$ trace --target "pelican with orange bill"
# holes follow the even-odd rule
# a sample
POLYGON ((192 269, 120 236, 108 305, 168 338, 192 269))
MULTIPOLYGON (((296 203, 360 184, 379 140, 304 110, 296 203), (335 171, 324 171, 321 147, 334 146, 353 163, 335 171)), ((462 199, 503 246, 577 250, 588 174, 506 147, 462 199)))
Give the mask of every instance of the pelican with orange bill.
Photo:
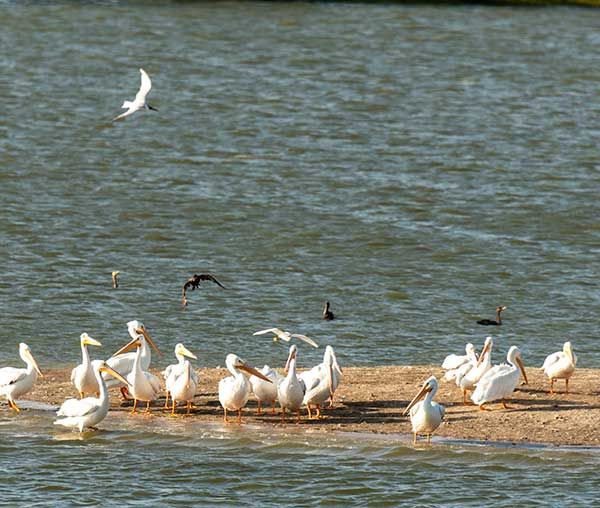
POLYGON ((247 403, 250 393, 250 383, 242 371, 271 383, 272 381, 258 370, 250 366, 238 356, 234 354, 228 354, 226 358, 226 364, 227 368, 232 375, 221 380, 218 386, 219 400, 224 410, 224 422, 229 423, 227 416, 227 411, 237 411, 238 415, 237 422, 241 424, 241 413, 242 409, 247 403))
POLYGON ((432 434, 439 426, 444 418, 445 410, 444 406, 432 400, 438 389, 438 383, 436 377, 432 376, 424 382, 421 389, 409 404, 402 415, 410 414, 413 434, 413 444, 416 444, 418 435, 423 434, 427 436, 427 442, 430 443, 432 434))

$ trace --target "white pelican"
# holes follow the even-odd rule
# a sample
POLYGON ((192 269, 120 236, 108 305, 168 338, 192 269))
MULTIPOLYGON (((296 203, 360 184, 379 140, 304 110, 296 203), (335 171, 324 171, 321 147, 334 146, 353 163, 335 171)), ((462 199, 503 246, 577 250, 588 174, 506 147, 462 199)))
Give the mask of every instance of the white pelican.
POLYGON ((425 434, 427 437, 427 442, 430 443, 432 433, 438 428, 442 421, 445 413, 445 407, 436 402, 432 401, 438 389, 438 383, 435 377, 432 376, 426 380, 418 394, 412 400, 403 413, 403 415, 410 413, 413 435, 413 444, 416 444, 418 434, 425 434), (420 401, 424 396, 424 400, 420 401))
POLYGON ((275 413, 275 403, 278 397, 277 392, 277 387, 279 383, 283 378, 278 372, 266 365, 258 371, 271 380, 271 382, 267 382, 262 379, 252 375, 249 379, 252 389, 258 401, 258 409, 257 414, 262 414, 262 404, 268 402, 272 404, 272 412, 275 413))
POLYGON ((327 377, 330 363, 333 365, 332 378, 332 394, 330 401, 329 407, 333 407, 333 394, 337 388, 343 375, 343 373, 332 346, 327 345, 323 356, 323 362, 307 371, 300 373, 298 377, 304 382, 308 391, 308 387, 316 386, 316 384, 319 380, 327 377))
POLYGON ((467 391, 472 391, 477 383, 486 372, 489 371, 492 366, 491 355, 493 344, 493 340, 491 336, 487 336, 485 340, 484 346, 475 365, 471 368, 465 367, 463 370, 459 369, 455 378, 456 384, 463 392, 463 403, 467 404, 466 395, 467 397, 467 391))
POLYGON ((296 371, 296 366, 297 348, 294 344, 290 346, 288 358, 286 362, 285 370, 287 375, 277 386, 278 399, 282 410, 281 418, 283 423, 285 423, 285 415, 286 409, 297 414, 297 423, 300 423, 300 409, 302 405, 306 389, 303 381, 298 378, 296 371))
POLYGON ((141 364, 141 351, 143 340, 142 337, 134 341, 137 348, 136 354, 132 371, 125 377, 130 387, 130 392, 134 399, 134 405, 131 414, 136 413, 137 405, 140 400, 146 402, 146 413, 150 412, 150 403, 156 399, 158 393, 161 389, 160 382, 157 376, 148 372, 143 370, 141 364))
POLYGON ((520 374, 522 374, 526 384, 528 383, 524 367, 519 349, 515 346, 511 346, 507 354, 507 358, 508 364, 501 364, 493 367, 480 379, 471 397, 474 403, 478 405, 481 410, 487 409, 483 404, 496 400, 501 399, 504 408, 508 409, 505 400, 511 396, 518 383, 520 374))
POLYGON ((289 342, 293 338, 297 338, 303 341, 316 348, 318 348, 318 344, 314 340, 309 337, 305 335, 299 334, 293 334, 289 332, 282 330, 278 328, 271 328, 255 332, 253 335, 260 335, 270 333, 274 334, 273 341, 276 342, 280 339, 284 341, 289 342))
MULTIPOLYGON (((115 353, 106 362, 110 367, 125 377, 132 371, 137 352, 136 351, 128 352, 135 348, 138 338, 141 343, 141 370, 146 371, 149 369, 151 361, 151 350, 149 344, 161 357, 162 354, 153 341, 145 326, 136 320, 127 323, 128 331, 132 340, 115 353)), ((104 378, 109 388, 121 384, 117 379, 108 379, 105 374, 104 378)), ((127 398, 127 391, 126 386, 122 386, 121 391, 124 398, 127 398)))
POLYGON ((550 394, 554 393, 553 385, 556 379, 565 379, 566 389, 566 393, 568 394, 569 379, 574 373, 577 361, 577 358, 573 351, 571 342, 568 341, 564 343, 562 351, 551 354, 545 360, 541 368, 548 377, 550 381, 550 394))
MULTIPOLYGON (((170 383, 167 389, 167 394, 170 393, 172 398, 172 410, 171 414, 175 416, 175 410, 177 401, 186 401, 187 414, 189 414, 192 406, 192 401, 196 393, 197 388, 197 384, 192 374, 193 370, 190 361, 184 359, 183 372, 177 376, 172 375, 169 379, 170 383)), ((189 354, 188 357, 197 358, 193 355, 189 354)))
POLYGON ((311 406, 316 406, 316 418, 321 420, 321 405, 328 400, 332 401, 334 390, 333 383, 334 357, 331 353, 325 356, 324 361, 320 366, 319 374, 311 377, 307 376, 309 380, 306 383, 306 390, 303 401, 307 408, 309 420, 313 418, 311 411, 311 406))
POLYGON ((453 354, 447 355, 442 364, 442 368, 447 371, 449 371, 457 369, 464 364, 472 362, 477 360, 477 356, 474 345, 471 343, 467 343, 465 347, 466 355, 461 355, 453 354))
POLYGON ((228 354, 226 358, 226 364, 227 368, 232 375, 220 380, 218 386, 219 400, 224 410, 224 421, 228 424, 227 411, 238 411, 238 416, 237 421, 241 424, 241 410, 247 403, 250 393, 250 385, 245 375, 241 372, 242 370, 265 380, 271 382, 269 379, 256 369, 248 365, 240 358, 234 354, 228 354))
MULTIPOLYGON (((166 393, 165 408, 167 408, 170 395, 170 390, 169 386, 174 382, 177 377, 183 374, 186 360, 186 357, 198 360, 197 357, 186 348, 182 343, 178 343, 175 347, 175 356, 179 363, 169 365, 162 373, 166 387, 166 393)), ((198 384, 198 374, 191 368, 190 373, 192 380, 197 387, 198 384)))
POLYGON ((13 410, 19 412, 20 410, 16 403, 15 399, 29 392, 35 383, 38 374, 42 375, 37 363, 33 357, 30 349, 26 343, 19 343, 19 354, 22 360, 27 364, 27 368, 21 368, 5 367, 0 369, 0 395, 6 396, 8 404, 13 410))
POLYGON ((124 101, 121 107, 123 109, 128 109, 127 111, 114 118, 113 121, 126 117, 141 109, 149 109, 157 112, 158 110, 146 103, 146 97, 151 89, 151 81, 147 73, 140 67, 141 79, 141 85, 133 101, 124 101))
POLYGON ((118 373, 112 369, 103 360, 95 360, 91 362, 92 370, 99 388, 99 396, 79 399, 66 399, 56 413, 59 418, 53 424, 76 428, 82 433, 84 428, 92 428, 106 417, 109 409, 109 398, 106 384, 102 376, 103 372, 115 377, 127 385, 127 381, 118 373))
POLYGON ((72 370, 71 377, 71 381, 75 387, 79 394, 80 398, 84 398, 86 393, 90 393, 99 394, 99 386, 94 371, 93 371, 87 346, 91 345, 99 347, 103 344, 94 339, 84 332, 80 336, 80 343, 82 354, 82 363, 78 365, 72 370))

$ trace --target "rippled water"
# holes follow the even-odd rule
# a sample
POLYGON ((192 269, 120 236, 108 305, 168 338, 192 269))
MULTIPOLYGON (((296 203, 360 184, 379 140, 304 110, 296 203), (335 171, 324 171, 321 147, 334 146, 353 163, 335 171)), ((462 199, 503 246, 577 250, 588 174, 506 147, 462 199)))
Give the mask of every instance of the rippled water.
MULTIPOLYGON (((493 330, 500 356, 513 342, 521 346, 526 362, 536 364, 570 338, 584 367, 600 365, 597 326, 600 227, 598 138, 600 64, 596 10, 317 3, 154 2, 78 4, 1 2, 0 117, 0 363, 15 362, 17 342, 26 340, 42 366, 71 364, 78 358, 77 339, 82 330, 103 341, 107 355, 126 338, 126 321, 141 319, 165 351, 182 339, 199 357, 199 365, 218 365, 231 350, 256 363, 284 361, 285 348, 250 333, 275 324, 334 345, 343 365, 430 363, 491 332, 474 324, 500 304, 508 305, 502 330, 493 330), (110 123, 124 99, 132 99, 139 82, 138 66, 146 69, 154 81, 149 101, 161 111, 139 113, 121 123, 110 123), (209 286, 191 294, 189 309, 180 309, 180 287, 190 274, 204 270, 215 274, 230 290, 209 286), (325 298, 330 300, 339 319, 324 323, 319 315, 325 298), (110 271, 121 270, 121 288, 111 290, 110 271)), ((27 478, 26 493, 33 504, 49 500, 104 504, 100 496, 141 504, 168 496, 172 504, 209 501, 213 504, 370 504, 479 505, 484 497, 499 505, 521 502, 585 503, 597 464, 596 455, 444 447, 415 451, 398 444, 327 440, 325 452, 313 438, 206 430, 119 428, 79 441, 60 441, 47 414, 10 418, 3 412, 0 428, 1 476, 27 478), (100 487, 92 493, 85 487, 92 476, 100 487)), ((322 353, 302 350, 301 364, 314 364, 322 353)), ((16 505, 18 492, 1 487, 4 500, 16 505)))

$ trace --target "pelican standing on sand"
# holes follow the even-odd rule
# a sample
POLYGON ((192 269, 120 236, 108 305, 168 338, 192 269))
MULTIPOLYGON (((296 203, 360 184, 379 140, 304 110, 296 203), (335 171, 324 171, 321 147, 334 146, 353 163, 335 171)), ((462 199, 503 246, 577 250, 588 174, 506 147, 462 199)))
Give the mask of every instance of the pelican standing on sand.
MULTIPOLYGON (((162 354, 153 341, 145 326, 136 319, 127 323, 128 331, 132 339, 129 343, 124 346, 106 361, 107 365, 125 377, 132 371, 137 352, 129 352, 138 346, 136 346, 138 339, 141 344, 140 350, 141 360, 141 370, 146 371, 149 369, 151 361, 151 346, 161 357, 162 354)), ((116 379, 109 379, 104 375, 108 387, 116 386, 121 383, 116 379)), ((124 398, 128 398, 126 386, 122 386, 121 391, 124 398)))
POLYGON ((127 111, 119 115, 112 120, 115 121, 126 117, 141 109, 147 109, 155 111, 159 111, 157 109, 149 105, 146 101, 146 97, 152 88, 151 81, 147 73, 140 67, 141 81, 141 85, 133 101, 124 101, 121 107, 123 109, 127 109, 127 111))
POLYGON ((156 399, 158 394, 161 389, 160 382, 157 376, 142 369, 141 351, 142 343, 142 338, 136 340, 137 350, 132 371, 125 377, 130 387, 130 392, 134 399, 134 405, 131 414, 135 414, 138 402, 142 401, 146 402, 146 413, 150 413, 150 403, 156 399))
MULTIPOLYGON (((193 371, 190 360, 184 359, 183 366, 183 371, 178 375, 171 374, 167 381, 167 397, 170 392, 172 399, 172 408, 171 415, 175 415, 175 410, 177 401, 186 401, 187 414, 189 414, 192 406, 192 401, 196 393, 197 387, 197 377, 193 371)), ((189 358, 197 359, 196 356, 189 352, 187 349, 183 348, 180 354, 189 358)))
MULTIPOLYGON (((166 390, 165 408, 167 408, 170 395, 170 385, 174 383, 177 378, 184 373, 186 358, 198 359, 197 357, 186 348, 182 343, 178 343, 175 347, 175 356, 179 363, 169 365, 162 373, 164 380, 165 380, 166 390)), ((198 384, 198 374, 192 369, 190 369, 190 375, 193 382, 197 387, 198 384)))
POLYGON ((484 346, 478 360, 472 368, 459 369, 455 378, 456 385, 463 391, 463 403, 467 405, 467 392, 472 391, 480 379, 492 368, 491 353, 493 345, 493 340, 491 336, 487 336, 485 340, 484 346))
POLYGON ((91 364, 91 369, 94 375, 99 388, 99 396, 79 399, 68 399, 64 401, 57 413, 58 418, 53 424, 69 427, 78 428, 81 433, 84 428, 92 428, 104 419, 108 413, 109 409, 109 399, 107 387, 102 375, 104 373, 116 377, 122 383, 127 384, 127 381, 117 372, 112 369, 102 360, 94 360, 91 364))
POLYGON ((259 371, 272 382, 267 382, 262 379, 252 375, 249 379, 251 385, 252 391, 257 398, 258 406, 257 414, 262 414, 262 403, 271 403, 273 414, 275 411, 275 404, 278 398, 277 388, 280 381, 284 379, 278 372, 266 365, 259 371))
POLYGON ((99 394, 100 390, 96 376, 93 370, 92 365, 87 347, 89 345, 100 347, 102 344, 98 341, 94 339, 84 332, 80 336, 80 345, 82 353, 82 363, 78 365, 72 370, 71 377, 71 381, 75 387, 81 399, 83 399, 86 393, 90 393, 99 394))
POLYGON ((323 357, 323 361, 309 370, 299 374, 299 378, 304 382, 308 392, 309 388, 316 386, 319 381, 323 379, 326 379, 329 374, 329 366, 332 365, 332 394, 330 398, 330 402, 329 407, 333 407, 333 395, 337 389, 343 375, 343 372, 338 362, 333 347, 327 344, 323 357))
POLYGON ((289 353, 285 368, 286 376, 277 387, 278 398, 282 411, 281 417, 282 423, 285 423, 285 417, 286 409, 297 414, 297 423, 300 423, 300 409, 302 405, 306 389, 303 381, 298 378, 296 371, 297 345, 293 344, 289 348, 289 353))
POLYGON ((250 393, 250 386, 249 382, 241 371, 243 371, 260 378, 268 382, 272 381, 254 368, 250 366, 235 354, 228 354, 226 358, 226 364, 227 368, 232 375, 220 380, 218 386, 219 401, 224 410, 224 422, 229 423, 227 416, 227 411, 238 411, 237 423, 241 423, 241 413, 242 409, 247 403, 250 393))
POLYGON ((548 377, 550 382, 550 394, 555 393, 553 387, 555 379, 565 379, 566 392, 568 395, 569 379, 574 373, 577 361, 577 358, 573 351, 572 345, 570 341, 564 343, 562 351, 551 354, 545 360, 541 368, 548 377))
POLYGON ((297 338, 303 341, 316 348, 318 348, 318 344, 314 340, 309 337, 305 335, 299 334, 293 334, 289 332, 282 330, 278 328, 271 328, 259 331, 253 333, 253 335, 261 335, 269 333, 274 334, 273 341, 276 342, 280 339, 289 343, 292 338, 297 338))
POLYGON ((427 442, 430 443, 432 433, 438 428, 442 421, 445 413, 445 407, 432 400, 438 389, 438 383, 435 377, 431 376, 424 383, 421 389, 409 404, 403 413, 403 415, 410 413, 413 435, 413 444, 416 444, 418 434, 425 434, 427 437, 427 442), (424 396, 425 398, 421 401, 424 396))
POLYGON ((5 367, 0 369, 0 394, 6 397, 8 405, 14 410, 18 412, 21 410, 16 403, 16 399, 30 391, 35 383, 38 375, 43 376, 35 360, 28 345, 24 343, 19 343, 19 354, 21 358, 26 364, 28 368, 21 368, 5 367))
POLYGON ((311 411, 311 406, 316 407, 316 412, 315 419, 322 419, 321 411, 321 407, 328 399, 332 405, 333 394, 335 390, 333 386, 333 374, 334 368, 333 359, 333 355, 329 354, 324 360, 319 375, 314 376, 306 384, 306 392, 303 401, 307 408, 309 420, 313 418, 311 411))
POLYGON ((506 399, 510 398, 518 383, 520 374, 522 374, 526 385, 528 383, 526 374, 520 351, 517 346, 511 346, 507 354, 507 360, 508 364, 501 364, 493 367, 480 379, 471 397, 474 403, 478 405, 481 410, 488 410, 484 406, 484 404, 500 399, 504 408, 508 409, 506 403, 506 399))

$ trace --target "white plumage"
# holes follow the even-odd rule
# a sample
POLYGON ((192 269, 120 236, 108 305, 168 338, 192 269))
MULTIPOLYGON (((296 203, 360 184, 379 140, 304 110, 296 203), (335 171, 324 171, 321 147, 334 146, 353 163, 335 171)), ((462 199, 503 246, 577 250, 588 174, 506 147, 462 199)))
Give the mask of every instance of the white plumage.
POLYGON ((275 402, 278 400, 277 387, 280 381, 284 379, 278 372, 266 365, 259 371, 272 382, 267 382, 260 378, 252 375, 249 379, 252 391, 256 397, 258 402, 258 414, 262 414, 262 403, 272 403, 273 413, 275 409, 275 402))
POLYGON ((505 400, 511 396, 519 381, 520 374, 521 372, 527 385, 527 379, 520 351, 516 346, 511 346, 507 354, 507 360, 508 364, 502 364, 492 367, 478 382, 470 399, 482 409, 487 409, 482 406, 486 403, 497 400, 502 400, 502 404, 506 408, 505 400))
POLYGON ((492 365, 491 355, 493 346, 493 340, 491 336, 487 336, 485 340, 484 346, 480 355, 477 361, 471 368, 465 367, 458 371, 455 378, 456 385, 463 391, 463 403, 466 404, 467 391, 472 391, 479 380, 491 369, 492 365))
POLYGON ((118 373, 106 365, 105 361, 99 360, 95 360, 91 362, 91 368, 96 380, 100 392, 98 397, 90 397, 79 399, 68 399, 64 401, 57 413, 58 419, 53 423, 64 426, 78 428, 81 433, 84 428, 88 428, 93 427, 104 419, 108 413, 109 407, 109 398, 106 385, 102 377, 102 373, 105 372, 109 375, 121 378, 120 381, 126 384, 126 380, 118 373))
POLYGON ((89 394, 91 393, 98 394, 100 390, 92 365, 87 347, 89 345, 100 347, 101 343, 94 339, 84 332, 80 336, 80 344, 82 355, 82 363, 78 365, 72 370, 71 377, 71 381, 79 394, 80 398, 84 398, 85 394, 89 394))
POLYGON ((146 97, 150 91, 152 86, 151 81, 148 75, 144 70, 140 68, 141 80, 140 88, 133 101, 124 101, 121 109, 127 109, 127 111, 114 118, 113 121, 124 118, 132 114, 141 109, 146 109, 157 110, 146 103, 146 97))
POLYGON ((426 380, 421 389, 409 404, 403 414, 409 413, 413 432, 413 444, 416 444, 418 434, 426 434, 428 442, 430 442, 432 433, 438 428, 442 421, 445 413, 445 408, 440 404, 432 400, 438 389, 438 383, 435 377, 432 376, 426 380))
POLYGON ((281 418, 283 423, 285 423, 285 415, 287 409, 291 412, 296 412, 297 416, 297 422, 300 422, 300 409, 302 405, 306 389, 303 381, 298 378, 296 370, 297 347, 291 344, 285 368, 286 376, 277 386, 277 391, 279 403, 282 410, 281 418))
POLYGON ((134 400, 134 405, 131 414, 136 413, 138 401, 142 401, 146 402, 146 412, 149 412, 150 403, 156 399, 158 394, 161 390, 160 382, 158 377, 151 373, 143 370, 141 364, 141 339, 137 339, 137 350, 132 371, 125 377, 130 386, 130 392, 134 400))
POLYGON ((444 360, 442 364, 442 368, 447 371, 457 369, 464 364, 472 362, 477 361, 477 357, 473 343, 467 343, 465 347, 466 355, 449 354, 444 360))
POLYGON ((326 379, 329 374, 329 367, 330 365, 334 368, 331 373, 332 377, 331 384, 332 392, 329 407, 333 407, 333 396, 343 376, 343 373, 332 346, 327 345, 323 356, 323 361, 309 370, 301 373, 297 376, 304 382, 307 391, 315 387, 321 380, 326 379))
POLYGON ((278 328, 271 328, 255 332, 253 335, 260 335, 270 333, 274 335, 273 341, 277 341, 280 339, 284 341, 289 342, 293 338, 297 338, 303 341, 316 348, 318 348, 318 344, 314 340, 307 336, 302 334, 293 334, 287 331, 284 331, 278 328))
POLYGON ((573 351, 571 342, 568 341, 564 343, 562 351, 551 354, 545 360, 541 368, 548 377, 550 381, 550 394, 554 393, 553 385, 556 379, 565 379, 566 391, 568 395, 568 387, 569 379, 574 373, 577 361, 577 358, 573 351))
POLYGON ((186 401, 187 414, 189 414, 192 405, 192 401, 196 393, 197 387, 197 381, 195 381, 192 374, 193 370, 190 361, 184 358, 183 371, 178 376, 170 378, 170 384, 167 388, 169 394, 170 392, 172 399, 172 414, 175 414, 175 409, 177 401, 186 401))
MULTIPOLYGON (((188 358, 197 359, 197 357, 186 348, 182 343, 178 343, 175 347, 175 356, 179 363, 169 365, 162 373, 164 380, 165 380, 166 392, 165 408, 167 408, 171 390, 171 387, 179 376, 183 374, 185 367, 186 357, 188 358)), ((190 376, 193 384, 197 387, 199 381, 198 376, 194 369, 190 368, 190 376)), ((181 400, 188 400, 186 399, 178 399, 181 400)))
POLYGON ((5 367, 0 369, 0 394, 5 396, 10 407, 17 412, 20 410, 16 403, 16 399, 30 391, 35 383, 38 375, 42 375, 37 363, 33 357, 30 349, 26 343, 19 343, 19 353, 20 357, 26 364, 28 368, 23 368, 5 367))
POLYGON ((219 400, 224 410, 224 421, 228 424, 227 411, 238 411, 238 416, 237 421, 241 424, 241 410, 247 403, 250 393, 250 384, 248 380, 241 371, 244 371, 251 375, 254 375, 269 382, 272 382, 260 372, 247 364, 235 354, 228 354, 226 358, 226 364, 227 368, 232 375, 220 380, 218 387, 219 400))

